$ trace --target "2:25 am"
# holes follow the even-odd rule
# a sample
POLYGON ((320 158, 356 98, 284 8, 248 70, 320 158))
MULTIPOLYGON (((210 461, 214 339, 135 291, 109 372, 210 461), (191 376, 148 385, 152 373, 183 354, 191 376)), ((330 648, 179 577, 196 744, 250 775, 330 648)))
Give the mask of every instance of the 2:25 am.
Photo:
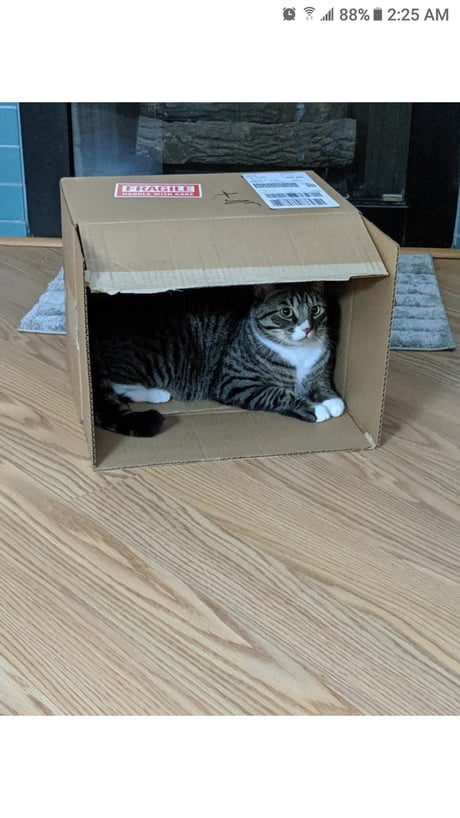
MULTIPOLYGON (((420 19, 420 11, 417 7, 412 9, 406 8, 398 10, 391 7, 388 11, 388 21, 415 21, 420 19)), ((435 9, 428 9, 422 19, 436 21, 448 21, 449 17, 449 9, 442 10, 437 8, 435 9)))

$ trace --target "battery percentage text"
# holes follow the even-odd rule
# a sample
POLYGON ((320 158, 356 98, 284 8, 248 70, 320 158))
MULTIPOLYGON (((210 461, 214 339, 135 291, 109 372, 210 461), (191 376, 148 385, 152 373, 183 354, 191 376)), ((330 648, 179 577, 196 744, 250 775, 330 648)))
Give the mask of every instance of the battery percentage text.
POLYGON ((357 21, 355 20, 368 21, 370 18, 369 10, 360 8, 358 9, 354 8, 348 9, 341 8, 340 11, 340 20, 344 20, 357 21))

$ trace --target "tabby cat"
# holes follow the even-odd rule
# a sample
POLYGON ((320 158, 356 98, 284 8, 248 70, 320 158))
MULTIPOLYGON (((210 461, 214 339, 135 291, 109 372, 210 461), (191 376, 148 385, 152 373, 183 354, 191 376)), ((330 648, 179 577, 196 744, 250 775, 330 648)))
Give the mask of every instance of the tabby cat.
POLYGON ((216 288, 212 290, 190 290, 159 295, 91 295, 89 301, 89 318, 95 423, 102 428, 127 435, 152 436, 159 432, 164 417, 156 410, 137 412, 130 410, 130 402, 164 402, 172 398, 185 401, 208 399, 245 409, 275 412, 309 422, 321 422, 344 413, 344 403, 332 385, 334 350, 328 318, 327 302, 320 285, 265 285, 248 288, 216 288))

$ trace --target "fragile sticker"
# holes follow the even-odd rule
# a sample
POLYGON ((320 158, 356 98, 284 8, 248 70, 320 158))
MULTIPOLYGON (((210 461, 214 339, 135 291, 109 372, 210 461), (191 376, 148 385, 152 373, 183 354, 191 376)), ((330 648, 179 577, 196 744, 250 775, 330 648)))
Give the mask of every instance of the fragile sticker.
POLYGON ((200 184, 184 183, 136 183, 118 182, 115 186, 114 197, 119 198, 202 198, 202 188, 200 184))
POLYGON ((339 204, 320 187, 306 172, 291 172, 246 173, 241 174, 270 209, 340 207, 339 204))

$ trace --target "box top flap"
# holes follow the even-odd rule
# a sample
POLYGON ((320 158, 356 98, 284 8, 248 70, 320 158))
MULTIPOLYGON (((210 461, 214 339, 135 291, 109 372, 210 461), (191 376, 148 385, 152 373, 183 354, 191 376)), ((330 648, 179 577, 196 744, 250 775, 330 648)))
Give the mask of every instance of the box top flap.
POLYGON ((378 248, 360 213, 314 173, 308 171, 308 177, 321 187, 335 206, 272 209, 240 174, 221 174, 149 177, 130 177, 137 192, 138 179, 142 179, 141 187, 153 184, 157 188, 176 186, 191 191, 191 198, 138 198, 118 199, 113 196, 116 185, 122 184, 130 186, 131 182, 120 183, 115 177, 61 180, 62 189, 79 234, 85 261, 86 282, 94 292, 158 292, 171 289, 257 283, 320 280, 341 281, 356 277, 386 276, 388 272, 378 248), (193 198, 198 187, 201 198, 193 198))
MULTIPOLYGON (((272 210, 256 192, 253 186, 239 173, 205 174, 183 174, 174 175, 111 177, 81 177, 61 179, 61 188, 74 224, 78 225, 115 222, 148 222, 177 220, 227 218, 244 215, 245 218, 281 218, 291 214, 292 210, 272 210), (161 192, 169 187, 169 194, 161 192), (189 191, 185 188, 196 188, 189 191)), ((300 171, 324 190, 339 207, 303 208, 299 211, 303 213, 310 211, 328 213, 332 210, 342 213, 354 210, 352 205, 312 171, 300 171)))
POLYGON ((279 230, 266 220, 259 220, 256 225, 245 219, 217 220, 201 220, 182 222, 139 223, 91 225, 81 225, 79 229, 86 267, 86 280, 92 290, 107 292, 158 292, 170 289, 260 283, 270 281, 347 280, 353 277, 383 276, 387 274, 386 267, 358 213, 337 219, 332 214, 327 226, 323 216, 311 216, 306 220, 292 213, 290 219, 283 219, 283 229, 279 230))

